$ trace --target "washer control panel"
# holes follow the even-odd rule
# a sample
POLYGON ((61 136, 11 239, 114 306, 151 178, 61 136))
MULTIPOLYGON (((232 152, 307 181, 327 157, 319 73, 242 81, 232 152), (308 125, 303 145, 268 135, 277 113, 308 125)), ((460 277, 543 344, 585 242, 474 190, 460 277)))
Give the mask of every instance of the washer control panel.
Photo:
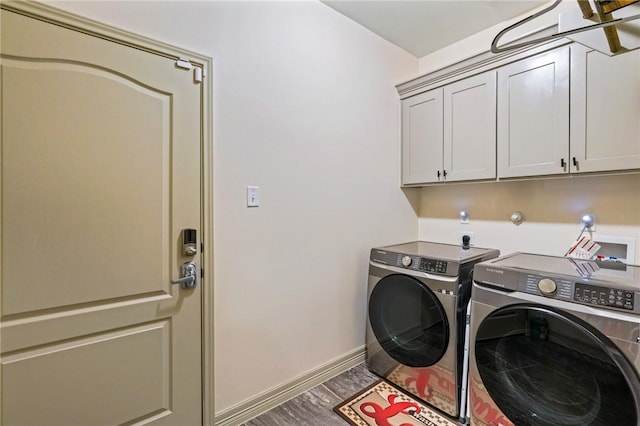
POLYGON ((540 295, 549 298, 575 302, 583 304, 624 310, 634 312, 638 304, 640 304, 640 298, 637 300, 634 292, 629 290, 612 288, 599 285, 589 284, 574 281, 558 277, 552 277, 533 274, 521 274, 520 278, 521 288, 525 292, 531 294, 540 295))
POLYGON ((626 290, 609 288, 580 283, 576 283, 575 287, 574 296, 575 301, 587 304, 605 306, 625 309, 633 311, 634 309, 634 293, 626 290))
POLYGON ((548 297, 565 300, 571 300, 573 292, 573 282, 569 280, 555 278, 551 278, 532 274, 522 274, 520 279, 524 288, 522 289, 527 293, 541 295, 548 297))
POLYGON ((556 293, 557 289, 557 284, 552 280, 548 278, 544 278, 538 282, 537 286, 541 293, 545 294, 546 295, 552 295, 556 293))

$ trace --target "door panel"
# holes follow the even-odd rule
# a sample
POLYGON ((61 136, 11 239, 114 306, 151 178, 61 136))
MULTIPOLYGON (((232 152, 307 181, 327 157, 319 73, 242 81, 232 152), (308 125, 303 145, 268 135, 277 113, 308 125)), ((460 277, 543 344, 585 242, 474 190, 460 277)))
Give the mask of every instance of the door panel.
POLYGON ((166 412, 165 408, 170 406, 169 354, 165 349, 169 346, 170 323, 165 321, 75 340, 44 348, 25 351, 3 359, 3 379, 8 383, 17 383, 5 397, 5 415, 13 424, 30 425, 63 425, 75 424, 98 425, 122 424, 133 419, 141 419, 166 412), (30 400, 30 405, 37 406, 39 410, 23 410, 21 401, 30 400), (87 363, 87 359, 99 361, 103 367, 98 369, 87 363), (67 389, 83 389, 81 393, 67 392, 67 389), (103 386, 108 386, 116 392, 104 392, 103 386), (93 404, 98 398, 103 402, 99 407, 93 404), (42 371, 54 373, 46 375, 46 381, 42 376, 42 371), (82 408, 91 405, 94 410, 88 411, 82 408), (135 370, 135 381, 129 376, 135 370))
POLYGON ((1 257, 2 407, 1 424, 102 424, 145 423, 193 425, 202 423, 201 366, 201 287, 188 291, 170 283, 180 275, 180 264, 192 260, 200 264, 200 255, 184 256, 181 251, 181 229, 201 229, 201 86, 194 82, 191 72, 176 68, 175 60, 2 10, 2 188, 1 257))
POLYGON ((9 285, 5 286, 2 301, 4 316, 89 302, 98 304, 110 299, 169 291, 169 191, 170 99, 168 95, 137 86, 116 75, 86 66, 22 61, 5 61, 3 65, 3 101, 12 107, 5 109, 7 143, 3 145, 4 195, 3 212, 4 278, 9 285), (34 267, 34 259, 47 259, 47 268, 34 267), (60 101, 71 97, 74 101, 61 108, 60 101), (135 126, 113 125, 135 120, 135 126), (65 291, 49 284, 53 281, 64 286, 65 291), (143 161, 144 173, 136 173, 143 161), (91 279, 83 275, 83 271, 91 271, 91 279), (26 120, 25 125, 14 125, 26 120), (97 105, 95 99, 104 100, 97 105))

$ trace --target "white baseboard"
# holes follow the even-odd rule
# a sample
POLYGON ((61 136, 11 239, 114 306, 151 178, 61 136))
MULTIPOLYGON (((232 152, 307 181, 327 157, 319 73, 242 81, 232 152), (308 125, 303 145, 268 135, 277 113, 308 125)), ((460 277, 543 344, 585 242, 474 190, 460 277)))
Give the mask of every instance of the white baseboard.
POLYGON ((365 360, 365 345, 330 361, 296 377, 289 381, 215 414, 214 425, 219 426, 237 426, 301 394, 359 364, 365 360))

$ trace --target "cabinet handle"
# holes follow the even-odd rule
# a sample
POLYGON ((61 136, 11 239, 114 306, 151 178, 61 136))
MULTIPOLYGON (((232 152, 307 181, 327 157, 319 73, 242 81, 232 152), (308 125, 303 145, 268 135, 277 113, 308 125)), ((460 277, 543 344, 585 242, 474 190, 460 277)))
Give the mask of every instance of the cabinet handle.
POLYGON ((446 170, 443 170, 443 176, 446 180, 447 173, 446 170))
POLYGON ((578 165, 576 157, 572 157, 572 162, 574 167, 577 167, 578 165))
POLYGON ((438 170, 437 173, 438 181, 440 178, 441 172, 438 170))
POLYGON ((564 168, 565 168, 566 164, 565 160, 563 159, 565 158, 561 158, 561 167, 564 168))

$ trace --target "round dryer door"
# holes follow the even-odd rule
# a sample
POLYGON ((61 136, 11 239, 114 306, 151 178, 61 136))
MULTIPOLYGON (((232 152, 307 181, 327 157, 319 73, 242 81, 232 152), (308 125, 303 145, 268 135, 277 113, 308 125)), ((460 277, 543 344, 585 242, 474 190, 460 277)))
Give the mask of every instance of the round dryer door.
POLYGON ((440 360, 446 351, 449 340, 449 326, 446 314, 442 305, 431 290, 418 280, 409 276, 398 274, 394 274, 381 279, 375 286, 369 298, 369 318, 372 329, 378 341, 386 353, 401 364, 412 367, 425 367, 433 365, 440 360))
MULTIPOLYGON (((488 394, 513 425, 524 426, 638 426, 639 401, 638 388, 640 384, 638 374, 619 348, 601 332, 582 320, 562 311, 540 305, 512 305, 495 311, 483 320, 478 327, 475 343, 475 357, 479 375, 488 394)), ((615 322, 607 323, 603 321, 602 326, 616 327, 615 322)))

